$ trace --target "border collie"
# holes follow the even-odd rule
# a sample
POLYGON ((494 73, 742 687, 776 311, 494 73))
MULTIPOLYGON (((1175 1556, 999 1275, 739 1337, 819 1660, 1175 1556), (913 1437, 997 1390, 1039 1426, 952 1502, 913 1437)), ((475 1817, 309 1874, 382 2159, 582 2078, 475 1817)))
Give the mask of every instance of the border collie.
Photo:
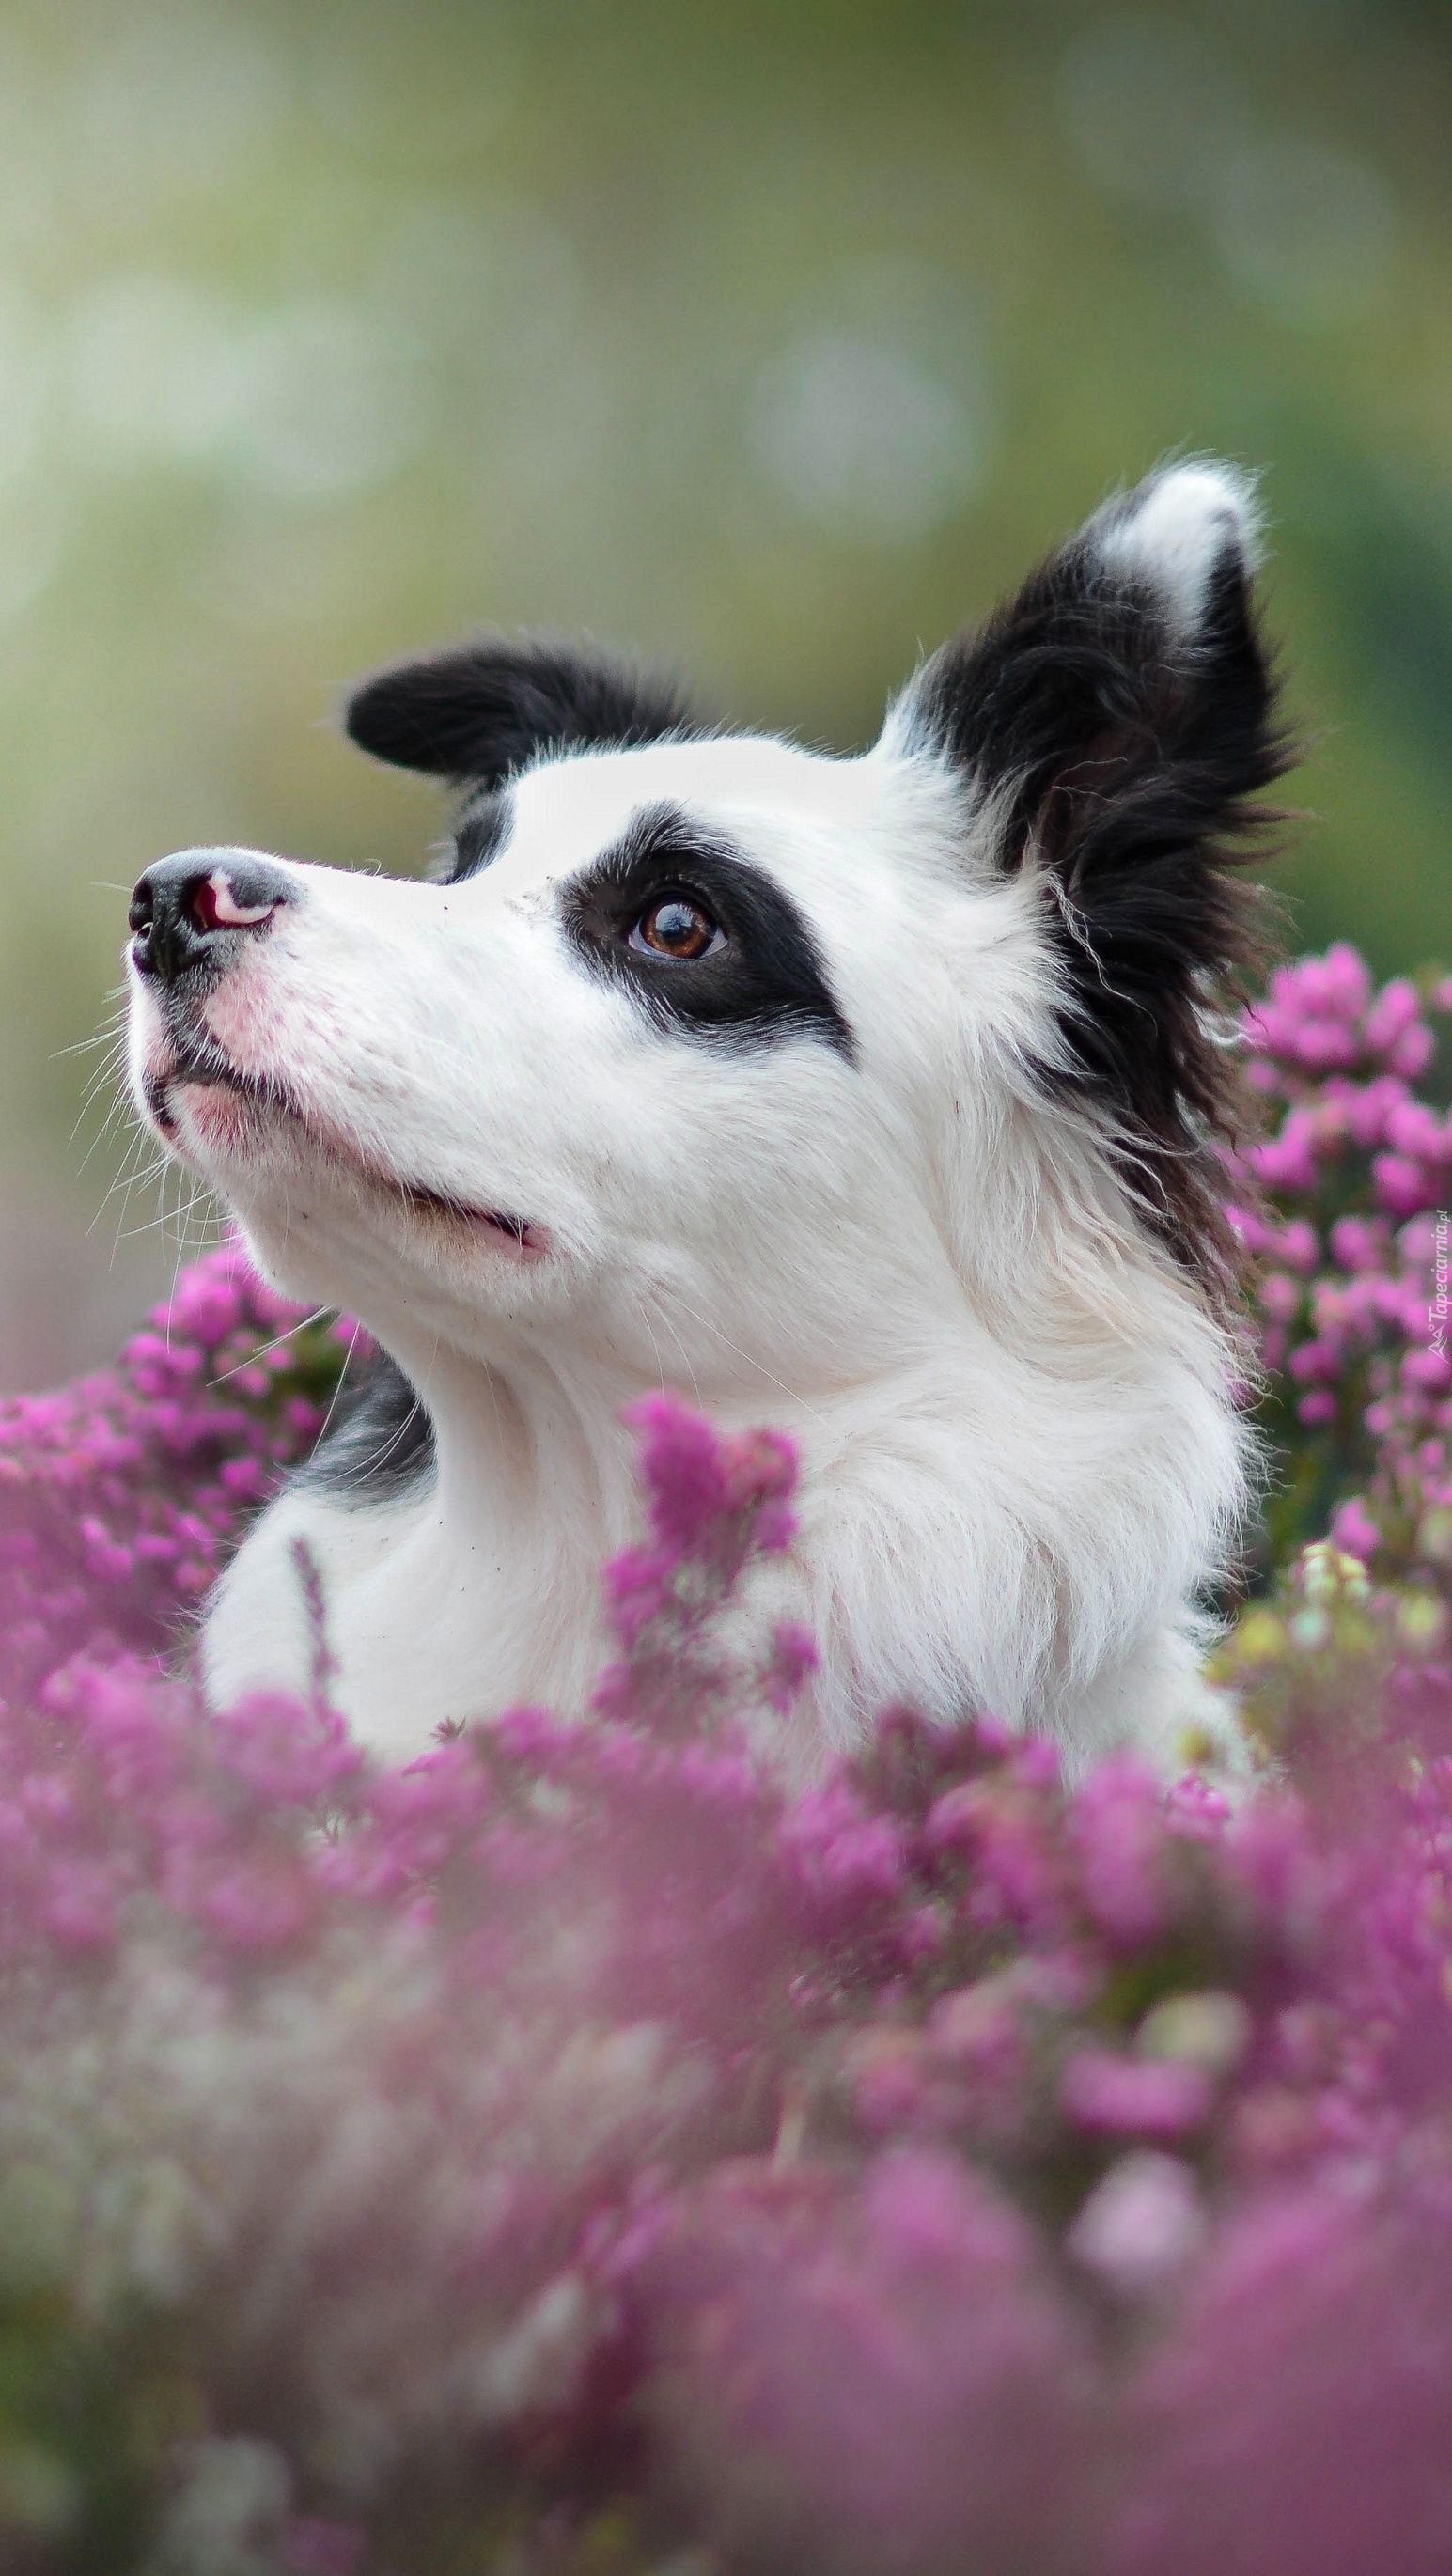
POLYGON ((907 1702, 945 1726, 978 1709, 1057 1738, 1072 1770, 1123 1741, 1170 1762, 1217 1705, 1199 1676, 1207 1596, 1233 1548, 1251 1461, 1238 1409, 1233 1257, 1220 1214, 1216 1147, 1234 1122, 1235 1061, 1220 1008, 1254 949, 1255 897, 1237 872, 1265 816, 1251 798, 1290 764, 1250 600, 1256 521, 1247 482, 1219 464, 1181 463, 1108 503, 979 630, 952 639, 909 681, 870 752, 838 758, 700 723, 676 695, 604 657, 489 637, 381 672, 351 697, 346 728, 368 753, 451 780, 462 797, 443 878, 403 882, 213 847, 165 858, 141 876, 130 911, 131 1082, 163 1144, 229 1203, 263 1272, 291 1297, 355 1312, 384 1352, 348 1413, 250 1531, 208 1608, 200 1652, 209 1697, 306 1684, 312 1649, 294 1542, 304 1540, 323 1580, 338 1699, 361 1737, 392 1758, 522 1697, 580 1707, 601 1654, 598 1568, 634 1531, 632 1445, 620 1412, 643 1389, 676 1387, 727 1427, 769 1417, 799 1443, 803 1473, 796 1543, 760 1581, 816 1637, 821 1660, 784 1752, 852 1744, 883 1704, 907 1702))

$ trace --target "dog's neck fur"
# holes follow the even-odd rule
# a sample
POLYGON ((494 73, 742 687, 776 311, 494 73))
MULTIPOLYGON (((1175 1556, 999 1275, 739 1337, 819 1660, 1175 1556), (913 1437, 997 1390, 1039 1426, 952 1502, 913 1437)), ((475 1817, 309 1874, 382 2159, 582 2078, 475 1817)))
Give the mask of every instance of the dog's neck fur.
MULTIPOLYGON (((1224 1724, 1193 1671, 1201 1633, 1186 1598, 1230 1542, 1240 1489, 1241 1440, 1224 1400, 1225 1340, 1193 1292, 1144 1246, 1132 1223, 1097 1206, 1093 1162, 1081 1156, 1080 1189, 1048 1192, 1018 1258, 974 1293, 944 1256, 906 1287, 888 1333, 864 1315, 855 1381, 781 1387, 744 1367, 698 1391, 725 1429, 766 1417, 795 1437, 804 1465, 797 1541, 788 1557, 759 1569, 743 1608, 751 1621, 793 1617, 814 1633, 821 1661, 808 1693, 817 1725, 791 1739, 798 1769, 825 1743, 849 1744, 880 1705, 905 1698, 943 1724, 987 1706, 1012 1725, 1055 1733, 1076 1768, 1156 1715, 1167 1753, 1179 1730, 1224 1724)), ((436 1425, 434 1474, 420 1489, 363 1513, 300 1485, 273 1508, 210 1614, 205 1650, 210 1688, 219 1701, 263 1680, 294 1687, 311 1649, 293 1548, 302 1538, 324 1581, 341 1701, 366 1739, 391 1755, 416 1752, 429 1731, 531 1697, 578 1708, 604 1652, 598 1569, 639 1527, 633 1444, 620 1415, 640 1381, 601 1350, 567 1338, 501 1336, 487 1359, 393 1327, 390 1338, 436 1425)))

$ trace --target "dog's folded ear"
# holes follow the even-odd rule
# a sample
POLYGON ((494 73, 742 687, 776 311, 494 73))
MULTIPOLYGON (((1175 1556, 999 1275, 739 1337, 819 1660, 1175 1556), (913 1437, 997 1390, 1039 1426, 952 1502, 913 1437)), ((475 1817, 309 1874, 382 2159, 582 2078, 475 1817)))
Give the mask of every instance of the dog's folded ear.
POLYGON ((890 715, 884 748, 948 760, 969 788, 965 860, 994 879, 1025 872, 1041 887, 1061 1000, 1050 1074, 1095 1103, 1183 1252, 1192 1259, 1214 1215, 1192 1179, 1197 1149, 1232 1120, 1225 1054, 1206 1012, 1256 957, 1260 899, 1236 872, 1277 819, 1254 797, 1291 765, 1293 749, 1278 719, 1275 684, 1250 600, 1258 530, 1250 485, 1228 467, 1195 462, 1169 468, 1104 507, 978 631, 950 641, 920 671, 890 715))
POLYGON ((360 747, 388 763, 494 788, 541 752, 629 746, 685 735, 694 729, 690 712, 669 687, 612 659, 542 642, 485 636, 464 645, 384 669, 356 687, 344 706, 345 729, 360 747))

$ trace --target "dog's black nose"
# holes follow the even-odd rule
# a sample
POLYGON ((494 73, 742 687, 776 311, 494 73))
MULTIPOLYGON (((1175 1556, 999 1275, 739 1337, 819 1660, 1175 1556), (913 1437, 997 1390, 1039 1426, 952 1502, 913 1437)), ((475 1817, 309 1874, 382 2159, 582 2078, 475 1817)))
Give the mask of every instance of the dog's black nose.
POLYGON ((265 930, 295 893, 284 870, 263 858, 222 848, 185 851, 155 863, 139 879, 130 904, 131 954, 140 973, 168 982, 204 965, 218 970, 231 961, 238 939, 265 930))

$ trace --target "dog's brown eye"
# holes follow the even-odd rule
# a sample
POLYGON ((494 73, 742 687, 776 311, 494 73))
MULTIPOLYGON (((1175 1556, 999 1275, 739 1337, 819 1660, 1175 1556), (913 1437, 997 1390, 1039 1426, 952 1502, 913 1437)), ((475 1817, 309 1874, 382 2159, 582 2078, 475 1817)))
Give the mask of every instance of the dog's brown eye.
POLYGON ((724 936, 715 920, 702 906, 685 896, 671 896, 655 903, 639 917, 629 933, 629 944, 641 952, 688 962, 701 959, 724 943, 724 936))

